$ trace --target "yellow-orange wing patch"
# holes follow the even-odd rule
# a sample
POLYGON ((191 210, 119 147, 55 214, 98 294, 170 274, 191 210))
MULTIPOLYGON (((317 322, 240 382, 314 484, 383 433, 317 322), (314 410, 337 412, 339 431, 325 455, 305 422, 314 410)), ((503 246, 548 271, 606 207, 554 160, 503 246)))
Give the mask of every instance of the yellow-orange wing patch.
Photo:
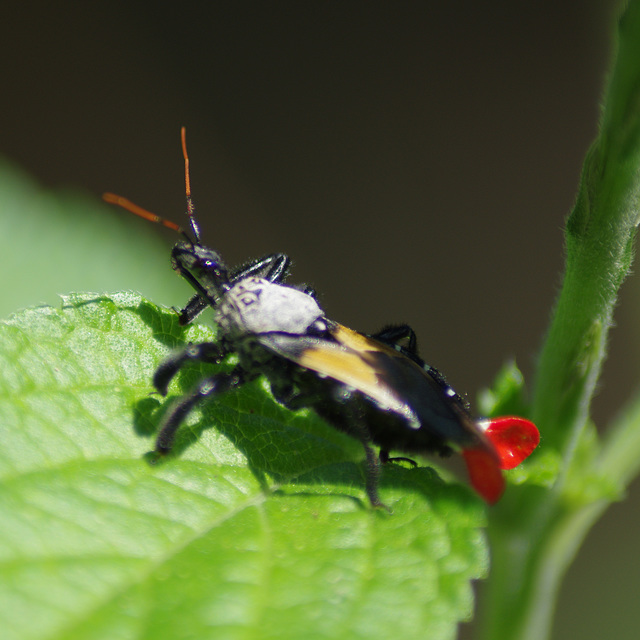
MULTIPOLYGON (((380 364, 381 359, 387 361, 397 359, 399 355, 394 350, 379 342, 341 325, 335 325, 330 332, 336 341, 310 339, 292 358, 292 351, 275 348, 280 354, 293 360, 298 364, 317 373, 323 377, 329 377, 365 394, 377 402, 381 407, 403 415, 414 428, 419 428, 420 422, 414 411, 400 395, 384 379, 384 372, 380 364)), ((283 336, 278 338, 273 346, 284 346, 288 339, 283 336)), ((292 341, 300 339, 291 338, 292 341)))

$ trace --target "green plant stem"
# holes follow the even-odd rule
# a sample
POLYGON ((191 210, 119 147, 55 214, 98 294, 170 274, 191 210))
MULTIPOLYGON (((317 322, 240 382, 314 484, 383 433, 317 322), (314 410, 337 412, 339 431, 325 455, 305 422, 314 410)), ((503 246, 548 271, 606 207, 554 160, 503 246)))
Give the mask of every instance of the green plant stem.
MULTIPOLYGON (((511 523, 502 522, 492 530, 493 565, 500 570, 492 573, 486 613, 491 625, 485 629, 485 638, 518 638, 522 640, 536 640, 549 636, 556 595, 565 572, 588 532, 610 504, 610 499, 605 497, 584 504, 558 499, 542 504, 534 516, 511 523), (554 505, 553 513, 543 509, 551 509, 550 504, 554 505), (538 539, 540 544, 531 544, 538 539)), ((634 400, 610 430, 593 471, 595 476, 606 478, 613 486, 623 487, 635 477, 640 469, 640 395, 634 400)))
POLYGON ((628 485, 640 471, 640 393, 610 429, 607 435, 598 463, 598 470, 600 475, 621 487, 628 485))
POLYGON ((631 1, 619 22, 617 55, 607 91, 599 135, 586 157, 577 200, 566 226, 567 263, 563 284, 539 361, 532 412, 542 435, 541 449, 549 446, 562 454, 562 469, 553 489, 512 488, 507 499, 493 512, 490 527, 492 546, 492 569, 485 606, 482 636, 486 640, 541 640, 548 637, 557 593, 565 572, 589 529, 624 486, 604 482, 600 474, 624 462, 615 479, 625 484, 637 470, 640 453, 640 402, 613 432, 603 450, 588 427, 590 404, 606 353, 606 342, 620 285, 628 274, 640 208, 640 0, 631 1))

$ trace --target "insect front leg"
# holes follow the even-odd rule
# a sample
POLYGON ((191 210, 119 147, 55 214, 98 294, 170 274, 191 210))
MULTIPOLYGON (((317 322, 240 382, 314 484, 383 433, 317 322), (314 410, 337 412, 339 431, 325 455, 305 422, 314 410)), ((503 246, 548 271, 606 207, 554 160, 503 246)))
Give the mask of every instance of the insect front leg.
POLYGON ((161 454, 167 454, 172 448, 176 432, 180 425, 191 410, 202 401, 215 395, 223 393, 239 386, 245 382, 244 371, 238 367, 230 372, 222 372, 206 378, 198 383, 196 387, 187 395, 175 402, 164 417, 159 429, 159 433, 156 440, 155 451, 161 454))
POLYGON ((153 385, 163 396, 167 394, 168 387, 172 379, 187 362, 199 362, 218 363, 228 354, 228 350, 220 343, 210 343, 192 344, 170 356, 164 361, 156 371, 153 378, 153 385))
POLYGON ((203 298, 199 294, 195 294, 188 302, 183 309, 174 308, 178 315, 178 320, 180 325, 183 326, 190 323, 209 306, 209 302, 203 298))
MULTIPOLYGON (((232 271, 230 275, 230 282, 234 283, 248 277, 257 277, 266 279, 270 282, 278 284, 283 281, 288 273, 290 262, 289 257, 284 254, 271 254, 248 263, 232 271)), ((199 294, 195 294, 188 302, 183 309, 177 311, 180 325, 185 325, 190 323, 208 307, 210 306, 210 302, 199 294)))

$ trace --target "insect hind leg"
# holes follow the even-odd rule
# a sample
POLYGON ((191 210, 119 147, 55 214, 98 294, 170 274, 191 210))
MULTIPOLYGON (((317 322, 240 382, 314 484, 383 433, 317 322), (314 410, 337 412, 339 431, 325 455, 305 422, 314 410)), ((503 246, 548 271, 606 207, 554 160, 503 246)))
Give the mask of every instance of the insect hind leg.
POLYGON ((381 501, 378 493, 378 489, 381 472, 381 459, 376 453, 372 446, 372 442, 371 435, 362 415, 358 412, 352 409, 350 412, 351 416, 349 433, 360 441, 365 451, 365 489, 370 502, 373 507, 381 507, 391 512, 388 506, 381 501))
POLYGON ((388 462, 395 462, 402 461, 406 462, 410 464, 414 467, 418 467, 418 463, 414 460, 410 458, 401 456, 395 456, 391 457, 388 450, 381 449, 379 453, 379 458, 381 463, 385 464, 388 462))
POLYGON ((415 332, 409 325, 404 324, 402 325, 394 325, 386 327, 377 333, 370 336, 390 346, 394 347, 398 346, 403 348, 403 351, 417 357, 417 340, 415 332), (406 341, 406 346, 399 344, 403 341, 406 341))
POLYGON ((366 463, 365 489, 370 502, 373 507, 381 507, 389 511, 389 507, 382 502, 379 497, 378 492, 379 481, 381 473, 381 466, 379 457, 375 452, 371 445, 368 441, 360 440, 365 451, 366 463))

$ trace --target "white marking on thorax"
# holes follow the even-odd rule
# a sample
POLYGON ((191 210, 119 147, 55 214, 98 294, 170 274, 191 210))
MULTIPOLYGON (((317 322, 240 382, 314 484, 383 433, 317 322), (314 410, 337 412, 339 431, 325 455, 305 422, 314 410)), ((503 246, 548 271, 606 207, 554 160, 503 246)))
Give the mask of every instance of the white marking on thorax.
POLYGON ((239 282, 224 295, 216 314, 216 320, 224 331, 236 335, 259 334, 273 332, 282 332, 292 334, 304 334, 313 323, 324 315, 322 311, 313 297, 301 291, 282 285, 275 284, 263 279, 255 278, 248 278, 239 282))

